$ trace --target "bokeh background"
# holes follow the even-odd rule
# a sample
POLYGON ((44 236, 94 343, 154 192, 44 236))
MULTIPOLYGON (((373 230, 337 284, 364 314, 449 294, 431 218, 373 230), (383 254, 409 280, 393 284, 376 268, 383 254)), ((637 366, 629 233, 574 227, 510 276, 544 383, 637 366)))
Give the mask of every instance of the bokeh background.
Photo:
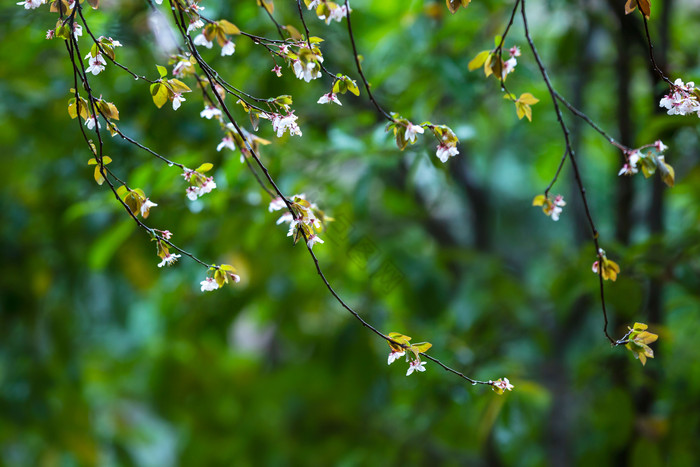
MULTIPOLYGON (((304 137, 276 139, 265 121, 258 134, 275 142, 263 149, 263 159, 286 193, 304 192, 337 219, 315 249, 330 281, 353 307, 384 332, 397 331, 434 344, 431 354, 481 380, 508 376, 516 390, 502 397, 483 386, 473 387, 428 363, 426 372, 406 378, 404 362, 386 366, 388 346, 345 313, 323 287, 303 246, 294 247, 236 152, 215 152, 221 136, 216 123, 199 118, 201 98, 193 93, 178 111, 154 108, 146 85, 112 66, 92 80, 97 91, 120 108, 122 130, 161 153, 192 167, 212 161, 218 189, 194 203, 185 199, 181 173, 114 138, 106 143, 114 171, 157 201, 148 224, 174 232, 174 241, 207 261, 237 265, 243 282, 215 293, 199 292, 206 271, 188 259, 160 270, 154 247, 104 188, 95 185, 83 141, 66 111, 72 77, 63 43, 43 39, 56 20, 46 6, 29 12, 11 2, 0 7, 0 139, 3 177, 0 200, 0 464, 9 466, 334 465, 647 465, 691 466, 700 464, 700 361, 697 357, 700 307, 698 118, 667 116, 657 107, 667 89, 650 70, 640 17, 624 16, 623 1, 528 1, 534 38, 558 90, 624 144, 635 147, 661 139, 668 145, 667 160, 675 167, 677 186, 669 190, 656 178, 618 178, 622 155, 591 129, 567 114, 602 245, 623 270, 618 282, 605 284, 613 334, 620 337, 634 321, 648 322, 660 338, 645 369, 623 348, 611 349, 603 335, 596 276, 589 270, 595 254, 568 164, 554 190, 569 201, 558 223, 529 205, 553 177, 564 144, 518 17, 506 45, 524 50, 508 88, 537 95, 533 122, 519 121, 494 80, 466 66, 480 50, 489 49, 507 21, 512 1, 475 2, 452 17, 442 2, 354 0, 352 18, 365 71, 381 104, 416 122, 448 123, 461 138, 460 155, 444 165, 436 159, 431 137, 400 153, 366 97, 341 96, 343 107, 315 104, 331 85, 326 78, 306 85, 285 69, 282 79, 274 76, 268 55, 241 36, 233 57, 219 58, 217 48, 203 53, 233 84, 261 98, 291 93, 304 137)), ((659 63, 674 78, 700 78, 697 43, 698 1, 658 0, 652 4, 651 30, 659 63)), ((86 12, 94 32, 120 40, 119 59, 140 74, 155 75, 154 61, 165 65, 148 27, 146 1, 105 1, 101 12, 86 12)), ((207 16, 229 19, 246 31, 275 38, 275 29, 255 2, 205 1, 207 16)), ((327 68, 357 78, 343 23, 328 26, 307 13, 312 34, 322 36, 327 68)), ((293 2, 277 2, 275 17, 300 29, 293 2)))

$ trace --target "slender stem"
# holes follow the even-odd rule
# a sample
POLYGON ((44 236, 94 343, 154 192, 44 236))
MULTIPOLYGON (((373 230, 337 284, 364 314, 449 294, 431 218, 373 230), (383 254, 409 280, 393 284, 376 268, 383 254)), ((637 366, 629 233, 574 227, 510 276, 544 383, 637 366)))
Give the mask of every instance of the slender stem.
MULTIPOLYGON (((568 154, 571 164, 577 185, 578 186, 585 212, 591 231, 596 256, 599 255, 600 248, 598 239, 599 235, 591 214, 582 178, 570 140, 570 134, 568 128, 565 123, 560 109, 558 103, 557 95, 553 87, 545 67, 538 53, 530 34, 526 12, 526 0, 521 0, 521 10, 526 39, 538 65, 541 74, 549 92, 554 108, 565 142, 566 149, 560 167, 568 154)), ((615 341, 609 334, 607 330, 608 324, 608 319, 604 291, 604 286, 602 274, 602 265, 599 266, 599 283, 601 303, 604 319, 604 325, 603 330, 605 335, 611 344, 615 345, 615 341)), ((559 171, 557 173, 551 185, 556 181, 559 171)))
POLYGON ((359 56, 352 28, 351 19, 350 8, 348 0, 345 0, 345 6, 347 10, 346 19, 348 33, 353 52, 354 59, 358 73, 362 80, 370 100, 378 111, 387 119, 391 121, 394 121, 393 117, 385 110, 381 107, 372 94, 369 83, 364 74, 359 60, 359 56))
POLYGON ((653 68, 661 78, 671 86, 674 86, 670 79, 665 75, 658 65, 655 59, 653 51, 653 45, 652 43, 648 25, 648 21, 646 16, 643 12, 639 0, 636 0, 637 7, 642 17, 643 21, 644 27, 648 48, 650 61, 653 68))

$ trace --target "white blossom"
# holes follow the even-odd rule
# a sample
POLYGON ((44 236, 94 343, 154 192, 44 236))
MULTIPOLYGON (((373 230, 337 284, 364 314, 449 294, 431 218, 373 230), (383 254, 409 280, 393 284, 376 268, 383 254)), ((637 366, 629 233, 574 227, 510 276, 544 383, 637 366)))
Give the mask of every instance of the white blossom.
POLYGON ((43 0, 23 0, 25 1, 18 2, 17 5, 23 5, 25 9, 35 9, 39 7, 43 4, 43 0))
POLYGON ((511 392, 514 387, 511 383, 510 385, 508 378, 503 378, 502 380, 500 379, 496 381, 493 381, 492 384, 494 387, 498 388, 503 391, 507 390, 511 392))
POLYGON ((312 61, 309 62, 305 65, 302 64, 300 60, 294 60, 293 65, 293 70, 297 78, 305 80, 307 83, 314 79, 321 77, 321 71, 319 70, 314 73, 314 70, 316 66, 316 63, 312 61))
POLYGON ((412 143, 416 142, 417 134, 424 134, 424 128, 419 125, 415 125, 409 122, 407 125, 405 135, 406 140, 412 143))
POLYGON ((342 106, 342 104, 339 100, 336 94, 332 92, 320 96, 322 97, 316 102, 319 104, 324 104, 332 102, 342 106))
POLYGON ((173 109, 176 110, 180 107, 182 102, 186 101, 186 100, 182 95, 181 93, 175 93, 172 100, 173 109))
POLYGON ((200 282, 202 292, 209 291, 217 290, 219 287, 218 283, 213 278, 209 277, 208 276, 205 280, 200 282))
POLYGON ((325 15, 318 15, 319 19, 325 20, 326 24, 330 24, 331 21, 334 20, 338 22, 342 21, 343 18, 347 16, 348 11, 344 4, 343 6, 337 6, 329 11, 331 12, 327 18, 325 15))
POLYGON ((677 79, 671 88, 671 92, 663 97, 659 102, 659 106, 667 109, 667 115, 684 115, 696 113, 700 116, 700 103, 696 94, 696 89, 693 82, 684 83, 681 79, 677 79))
POLYGON ((200 112, 200 117, 208 119, 221 116, 222 114, 221 110, 213 106, 206 106, 204 110, 200 112))
POLYGON ((180 259, 181 255, 169 253, 162 260, 158 265, 158 267, 169 266, 176 262, 179 257, 180 259))
POLYGON ((418 359, 417 360, 411 361, 409 367, 407 371, 406 376, 408 376, 414 372, 415 371, 421 372, 425 372, 426 370, 424 366, 425 366, 426 362, 423 362, 418 359))
POLYGON ((318 243, 323 244, 324 242, 321 238, 314 234, 309 237, 309 238, 307 242, 307 245, 309 249, 313 249, 314 244, 318 243))
POLYGON ((217 151, 221 151, 224 147, 231 149, 233 152, 237 149, 234 143, 234 141, 232 137, 228 135, 226 135, 218 145, 217 147, 217 151))
POLYGON ((291 112, 284 116, 278 114, 274 114, 271 116, 268 114, 261 114, 261 118, 271 118, 273 128, 276 132, 277 137, 281 137, 285 131, 289 131, 289 135, 295 135, 302 136, 302 133, 296 121, 298 117, 294 115, 294 111, 291 112))
POLYGON ((205 182, 201 187, 197 186, 189 186, 186 190, 186 194, 188 198, 193 201, 205 194, 209 193, 216 188, 216 184, 213 179, 213 177, 208 177, 205 182))
POLYGON ((157 204, 152 202, 147 197, 141 206, 140 212, 142 217, 147 217, 149 213, 151 207, 153 207, 157 206, 157 204))
POLYGON ((275 197, 270 203, 268 208, 269 212, 277 211, 286 208, 286 204, 282 197, 275 197))
POLYGON ((103 57, 101 53, 98 53, 94 58, 89 52, 85 57, 85 59, 89 60, 89 67, 85 70, 87 74, 88 73, 92 73, 93 75, 97 75, 105 69, 106 62, 103 57))
POLYGON ((85 126, 89 129, 91 130, 95 128, 96 124, 98 129, 102 127, 101 126, 99 122, 95 116, 89 116, 85 121, 85 126))
POLYGON ((449 146, 445 144, 440 144, 437 148, 436 154, 440 161, 444 163, 451 157, 455 156, 460 153, 455 146, 449 146))
POLYGON ((400 351, 392 350, 389 355, 388 358, 388 365, 389 365, 399 358, 405 355, 405 351, 400 351))
POLYGON ((187 30, 188 34, 189 33, 194 30, 202 28, 204 24, 200 17, 196 16, 198 17, 191 18, 187 30))
POLYGON ((234 54, 235 50, 235 43, 232 41, 228 40, 222 47, 221 52, 221 56, 229 56, 234 54))
POLYGON ((193 41, 194 45, 198 45, 203 46, 209 49, 213 48, 213 42, 206 39, 205 35, 201 33, 196 36, 195 37, 193 41))
POLYGON ((618 173, 618 176, 625 175, 632 175, 638 173, 637 164, 641 157, 643 157, 639 151, 636 150, 629 154, 627 162, 626 162, 618 173))

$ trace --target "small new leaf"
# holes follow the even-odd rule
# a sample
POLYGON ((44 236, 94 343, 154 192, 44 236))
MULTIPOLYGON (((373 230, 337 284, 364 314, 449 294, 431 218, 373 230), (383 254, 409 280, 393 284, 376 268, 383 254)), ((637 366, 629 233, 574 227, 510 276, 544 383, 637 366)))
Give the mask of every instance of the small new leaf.
POLYGON ((483 66, 491 54, 491 51, 485 50, 480 52, 468 63, 468 67, 469 71, 473 71, 483 66))
POLYGON ((156 65, 160 78, 165 78, 163 77, 167 76, 167 69, 164 67, 160 65, 156 65))
POLYGON ((239 35, 241 31, 240 30, 239 28, 230 22, 224 19, 217 21, 218 25, 225 34, 235 35, 239 35))
POLYGON ((461 7, 466 8, 472 0, 446 0, 446 3, 447 7, 452 14, 456 13, 459 8, 461 7))
POLYGON ((205 173, 212 169, 213 168, 213 164, 209 163, 204 163, 195 169, 195 171, 201 173, 205 173))
POLYGON ((155 83, 150 86, 150 90, 153 100, 154 104, 160 109, 164 104, 168 102, 169 98, 169 90, 164 84, 160 83, 155 83))
POLYGON ((532 121, 532 112, 531 105, 535 104, 540 101, 529 93, 523 93, 515 102, 517 116, 521 120, 524 116, 528 118, 529 121, 532 121))
POLYGON ((647 358, 654 358, 654 351, 647 345, 655 342, 659 336, 645 330, 649 327, 643 323, 635 323, 633 328, 630 330, 630 334, 628 338, 629 343, 625 344, 626 348, 632 352, 635 358, 639 359, 643 366, 646 364, 647 358))
POLYGON ((627 0, 625 7, 625 13, 628 14, 632 13, 636 8, 638 4, 642 12, 647 19, 651 18, 650 17, 650 0, 627 0))

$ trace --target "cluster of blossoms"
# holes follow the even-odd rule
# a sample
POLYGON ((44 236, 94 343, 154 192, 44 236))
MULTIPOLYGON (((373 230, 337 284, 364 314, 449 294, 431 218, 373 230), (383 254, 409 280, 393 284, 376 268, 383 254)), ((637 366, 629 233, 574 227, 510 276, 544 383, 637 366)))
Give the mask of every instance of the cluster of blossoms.
POLYGON ((392 113, 392 121, 387 124, 386 131, 393 130, 397 145, 402 151, 409 144, 414 144, 417 140, 417 134, 424 134, 426 128, 428 128, 439 142, 436 151, 436 155, 441 162, 445 163, 450 158, 459 154, 457 147, 459 140, 453 131, 448 127, 444 125, 434 125, 429 122, 416 125, 405 118, 395 113, 392 113))
POLYGON ((557 195, 551 200, 549 196, 541 195, 537 195, 533 200, 532 206, 542 206, 542 209, 545 214, 546 215, 551 217, 553 221, 558 221, 563 208, 566 204, 564 200, 562 195, 557 195))
POLYGON ((208 270, 207 276, 204 280, 200 282, 201 290, 203 292, 216 290, 220 288, 225 284, 230 282, 235 283, 240 282, 240 276, 236 273, 236 269, 232 266, 227 264, 218 265, 214 264, 208 270))
MULTIPOLYGON (((307 41, 301 41, 295 44, 299 49, 297 53, 290 49, 290 44, 283 44, 278 46, 279 50, 277 54, 285 60, 292 69, 297 78, 309 82, 322 76, 321 69, 321 64, 324 60, 321 52, 315 42, 318 38, 311 38, 311 48, 307 41)), ((282 75, 281 68, 276 65, 271 71, 275 73, 278 77, 282 75)))
POLYGON ((321 77, 321 72, 319 63, 323 61, 322 57, 317 57, 316 61, 308 61, 304 63, 298 59, 292 61, 292 67, 296 77, 299 79, 302 79, 307 82, 321 77))
POLYGON ((18 2, 17 5, 25 6, 23 7, 26 9, 34 9, 38 8, 43 4, 45 3, 45 0, 23 0, 25 1, 18 2))
POLYGON ((391 350, 387 361, 389 365, 401 357, 405 356, 408 363, 409 361, 409 367, 405 376, 410 376, 413 372, 425 372, 425 362, 421 360, 420 355, 433 346, 428 342, 416 344, 410 344, 411 337, 396 332, 392 332, 388 334, 389 339, 388 343, 391 350))
POLYGON ((348 13, 353 11, 344 5, 339 5, 333 2, 324 0, 305 0, 308 10, 315 9, 319 19, 324 20, 328 25, 333 20, 339 22, 346 17, 348 13))
POLYGON ((625 151, 625 156, 626 160, 618 174, 620 176, 624 175, 631 176, 641 171, 646 178, 650 177, 658 170, 664 182, 669 186, 673 186, 675 182, 675 172, 672 166, 665 161, 665 157, 662 153, 668 148, 662 141, 658 140, 655 143, 647 145, 637 149, 625 151))
POLYGON ((269 206, 269 212, 278 211, 284 209, 288 209, 277 221, 278 225, 289 221, 289 230, 287 236, 293 236, 295 244, 300 238, 305 237, 307 241, 307 246, 310 250, 317 243, 325 243, 316 233, 322 230, 324 222, 332 220, 332 218, 327 217, 324 212, 319 209, 317 205, 306 200, 305 194, 297 194, 292 197, 289 202, 279 197, 272 200, 269 206))
POLYGON ((407 371, 406 376, 411 375, 415 371, 421 372, 425 372, 427 370, 425 368, 426 362, 421 361, 419 357, 417 357, 410 359, 405 350, 392 350, 388 357, 388 363, 389 365, 399 358, 406 355, 406 361, 409 362, 409 367, 407 371))
POLYGON ((516 64, 517 66, 517 61, 516 57, 519 57, 521 54, 520 48, 518 46, 514 46, 509 49, 509 54, 510 58, 503 63, 502 70, 502 76, 503 80, 509 74, 514 71, 516 64))
POLYGON ((213 177, 208 177, 202 174, 212 168, 212 164, 207 163, 203 164, 195 170, 185 168, 182 175, 184 178, 190 185, 186 190, 186 194, 189 199, 193 201, 216 188, 216 184, 213 179, 213 177))
POLYGON ((187 34, 204 27, 203 31, 195 36, 193 40, 193 44, 211 49, 215 40, 221 48, 221 56, 229 56, 235 54, 235 43, 230 39, 229 35, 236 35, 240 34, 240 29, 233 24, 226 20, 213 21, 205 26, 198 12, 204 8, 193 2, 188 10, 189 22, 187 29, 187 34))
POLYGON ((276 133, 277 137, 281 137, 287 130, 290 135, 295 135, 302 136, 302 133, 296 121, 298 117, 294 115, 294 111, 290 111, 287 115, 283 115, 276 113, 269 113, 261 112, 259 116, 264 119, 270 120, 272 123, 273 129, 276 133))
POLYGON ((667 109, 667 115, 685 115, 695 113, 700 117, 700 103, 698 99, 700 92, 695 86, 693 82, 684 83, 681 79, 676 79, 668 94, 663 97, 659 102, 659 106, 667 109))
POLYGON ((156 242, 157 254, 161 261, 158 265, 159 268, 166 266, 170 266, 176 262, 182 255, 171 253, 169 249, 169 244, 162 240, 168 240, 172 237, 172 233, 167 230, 163 231, 155 229, 151 232, 152 240, 156 242), (156 233, 160 235, 163 238, 159 238, 156 233))

